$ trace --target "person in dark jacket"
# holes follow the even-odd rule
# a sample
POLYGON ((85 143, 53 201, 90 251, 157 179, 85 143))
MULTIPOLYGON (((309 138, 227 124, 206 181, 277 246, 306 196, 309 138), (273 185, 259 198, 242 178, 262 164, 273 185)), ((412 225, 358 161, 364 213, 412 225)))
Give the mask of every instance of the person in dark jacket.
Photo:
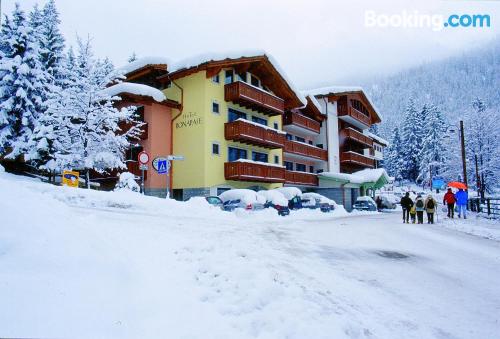
POLYGON ((425 202, 422 196, 419 194, 416 199, 415 201, 415 205, 417 217, 417 223, 419 224, 423 224, 423 218, 425 207, 425 202))
POLYGON ((401 199, 400 203, 403 211, 403 223, 409 223, 409 217, 410 209, 412 208, 413 204, 413 202, 409 195, 409 192, 406 192, 405 196, 401 198, 401 199))
POLYGON ((468 193, 462 189, 459 189, 459 190, 455 195, 456 202, 458 210, 458 217, 460 218, 463 212, 463 216, 465 220, 466 218, 467 209, 468 197, 468 193))
POLYGON ((443 199, 443 203, 445 206, 446 204, 448 208, 447 212, 448 210, 447 216, 450 218, 454 218, 454 208, 456 200, 455 196, 452 191, 451 188, 448 188, 448 190, 446 194, 444 195, 443 199))

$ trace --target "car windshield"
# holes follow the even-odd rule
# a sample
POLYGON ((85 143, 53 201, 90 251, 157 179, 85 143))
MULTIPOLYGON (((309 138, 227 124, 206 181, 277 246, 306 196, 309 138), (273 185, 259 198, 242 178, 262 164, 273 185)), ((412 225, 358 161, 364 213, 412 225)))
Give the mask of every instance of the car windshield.
POLYGON ((208 197, 207 200, 210 204, 217 204, 221 203, 221 200, 219 198, 215 197, 208 197))

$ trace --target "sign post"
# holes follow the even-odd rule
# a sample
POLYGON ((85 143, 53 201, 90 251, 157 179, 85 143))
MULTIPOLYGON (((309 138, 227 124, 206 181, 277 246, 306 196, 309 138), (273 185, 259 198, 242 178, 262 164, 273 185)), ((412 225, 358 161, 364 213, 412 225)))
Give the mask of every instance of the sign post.
POLYGON ((184 160, 184 156, 167 155, 169 156, 163 157, 158 157, 153 160, 152 165, 153 163, 153 167, 158 173, 159 174, 166 174, 167 183, 166 184, 166 198, 168 199, 170 196, 170 177, 171 161, 176 160, 184 160))
POLYGON ((148 169, 148 163, 150 158, 148 153, 143 151, 138 154, 138 159, 140 166, 139 166, 141 170, 141 192, 144 196, 145 193, 144 182, 144 171, 148 169))
POLYGON ((79 184, 79 172, 75 171, 65 170, 63 172, 62 182, 65 186, 77 188, 79 184))

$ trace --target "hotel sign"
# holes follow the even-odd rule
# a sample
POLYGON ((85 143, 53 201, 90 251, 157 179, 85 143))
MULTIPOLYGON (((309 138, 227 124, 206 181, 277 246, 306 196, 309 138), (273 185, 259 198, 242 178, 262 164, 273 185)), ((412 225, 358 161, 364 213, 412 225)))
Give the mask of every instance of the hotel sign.
POLYGON ((188 128, 201 125, 202 123, 202 118, 195 112, 189 112, 187 113, 183 113, 181 117, 181 120, 177 122, 176 123, 175 125, 176 129, 188 128))

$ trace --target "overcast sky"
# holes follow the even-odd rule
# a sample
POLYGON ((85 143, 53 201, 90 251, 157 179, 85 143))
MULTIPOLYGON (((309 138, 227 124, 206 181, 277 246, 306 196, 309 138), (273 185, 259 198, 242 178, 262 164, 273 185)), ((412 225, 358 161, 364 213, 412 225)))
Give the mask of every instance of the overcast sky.
MULTIPOLYGON (((422 0, 416 1, 358 0, 341 1, 327 0, 214 0, 210 1, 180 0, 55 0, 61 14, 62 30, 69 44, 74 43, 76 35, 92 37, 96 55, 110 57, 117 67, 122 65, 134 50, 139 56, 164 56, 176 60, 202 53, 247 49, 262 49, 273 55, 298 87, 307 88, 331 84, 341 85, 350 84, 354 85, 368 78, 388 74, 404 68, 474 49, 499 35, 500 0, 422 0), (459 14, 489 14, 491 18, 491 28, 449 28, 436 32, 429 28, 379 28, 365 27, 365 10, 371 10, 379 14, 399 14, 403 11, 442 15, 459 14)), ((4 13, 11 11, 16 0, 1 0, 4 13)), ((21 0, 22 7, 27 10, 36 2, 42 5, 44 0, 21 0)))

